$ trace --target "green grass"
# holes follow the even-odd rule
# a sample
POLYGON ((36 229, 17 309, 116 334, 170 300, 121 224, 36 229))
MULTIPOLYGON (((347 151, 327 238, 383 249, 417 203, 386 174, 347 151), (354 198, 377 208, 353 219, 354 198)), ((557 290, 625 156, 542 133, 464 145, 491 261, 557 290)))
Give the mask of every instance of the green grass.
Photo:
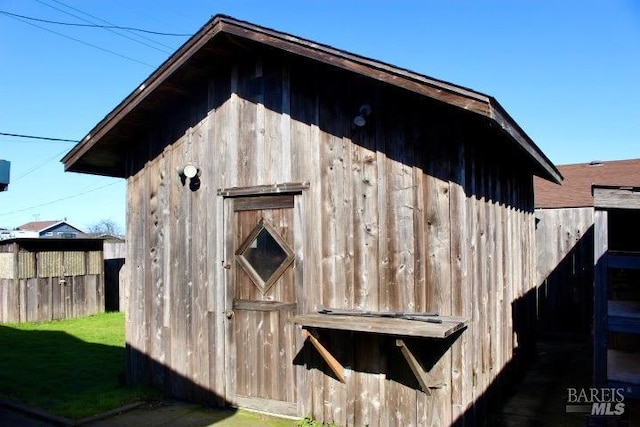
POLYGON ((113 312, 83 318, 41 323, 11 324, 0 324, 0 399, 9 400, 67 418, 78 419, 97 414, 135 401, 159 396, 159 392, 153 389, 136 387, 127 387, 120 384, 119 377, 124 371, 125 359, 124 314, 113 312))

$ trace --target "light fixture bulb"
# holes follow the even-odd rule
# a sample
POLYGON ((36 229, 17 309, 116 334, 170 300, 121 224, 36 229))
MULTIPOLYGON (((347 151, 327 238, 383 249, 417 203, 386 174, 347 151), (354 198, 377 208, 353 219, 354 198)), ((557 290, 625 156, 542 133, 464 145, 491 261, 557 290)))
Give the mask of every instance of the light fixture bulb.
POLYGON ((191 164, 188 164, 184 166, 183 171, 184 176, 190 179, 194 178, 198 173, 198 169, 195 165, 191 164))
POLYGON ((366 119, 371 113, 371 106, 368 104, 365 104, 361 105, 358 111, 359 114, 355 117, 353 121, 354 125, 358 127, 362 127, 366 125, 366 119))

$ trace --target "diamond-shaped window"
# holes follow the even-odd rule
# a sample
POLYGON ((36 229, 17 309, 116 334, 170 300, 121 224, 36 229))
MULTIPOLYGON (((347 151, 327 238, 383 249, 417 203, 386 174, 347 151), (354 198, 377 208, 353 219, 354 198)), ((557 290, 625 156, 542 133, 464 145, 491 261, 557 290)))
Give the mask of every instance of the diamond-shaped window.
POLYGON ((281 276, 292 262, 294 258, 293 252, 286 242, 268 222, 263 219, 259 223, 236 252, 236 259, 241 266, 262 293, 265 294, 281 276))

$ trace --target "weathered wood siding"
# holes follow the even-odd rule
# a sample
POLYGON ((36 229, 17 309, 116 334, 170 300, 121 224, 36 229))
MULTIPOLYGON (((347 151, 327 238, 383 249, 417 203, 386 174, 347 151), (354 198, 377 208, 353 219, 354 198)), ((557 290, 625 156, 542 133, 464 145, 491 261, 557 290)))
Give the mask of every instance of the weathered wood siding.
POLYGON ((37 250, 38 240, 32 240, 26 249, 19 243, 4 244, 0 256, 0 322, 7 323, 38 322, 87 316, 104 311, 104 291, 102 251, 72 248, 72 250, 54 250, 44 247, 37 250))
POLYGON ((219 68, 205 83, 193 86, 184 102, 161 118, 129 155, 127 265, 132 284, 127 289, 127 339, 130 354, 128 372, 132 381, 150 381, 179 397, 222 403, 225 393, 225 281, 224 235, 224 197, 215 193, 222 188, 309 182, 301 197, 304 268, 295 271, 303 292, 298 312, 312 312, 317 305, 382 310, 435 310, 439 313, 470 317, 469 328, 450 341, 418 340, 410 342, 435 361, 430 373, 434 383, 443 383, 430 397, 419 389, 390 338, 363 334, 327 333, 324 343, 348 369, 346 384, 333 379, 312 348, 300 349, 307 370, 298 384, 300 416, 311 412, 317 419, 342 425, 397 426, 475 424, 481 420, 497 385, 507 381, 505 373, 519 347, 528 345, 535 300, 535 225, 531 172, 499 134, 471 115, 372 81, 321 66, 267 54, 254 61, 241 60, 219 68), (175 171, 186 163, 195 163, 201 170, 199 189, 192 188, 175 171), (352 121, 361 103, 369 103, 373 109, 365 128, 353 128, 352 121))
POLYGON ((538 327, 540 335, 590 335, 593 316, 593 275, 594 209, 590 207, 584 208, 540 209, 535 210, 536 222, 537 274, 537 303, 538 327))

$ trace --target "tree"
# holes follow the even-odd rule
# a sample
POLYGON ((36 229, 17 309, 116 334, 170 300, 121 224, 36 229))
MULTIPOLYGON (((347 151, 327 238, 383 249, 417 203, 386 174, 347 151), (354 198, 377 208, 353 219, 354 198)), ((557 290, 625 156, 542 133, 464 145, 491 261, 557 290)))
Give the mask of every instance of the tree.
POLYGON ((111 219, 103 219, 87 227, 87 232, 90 233, 104 234, 119 235, 121 234, 119 225, 115 221, 111 219))

